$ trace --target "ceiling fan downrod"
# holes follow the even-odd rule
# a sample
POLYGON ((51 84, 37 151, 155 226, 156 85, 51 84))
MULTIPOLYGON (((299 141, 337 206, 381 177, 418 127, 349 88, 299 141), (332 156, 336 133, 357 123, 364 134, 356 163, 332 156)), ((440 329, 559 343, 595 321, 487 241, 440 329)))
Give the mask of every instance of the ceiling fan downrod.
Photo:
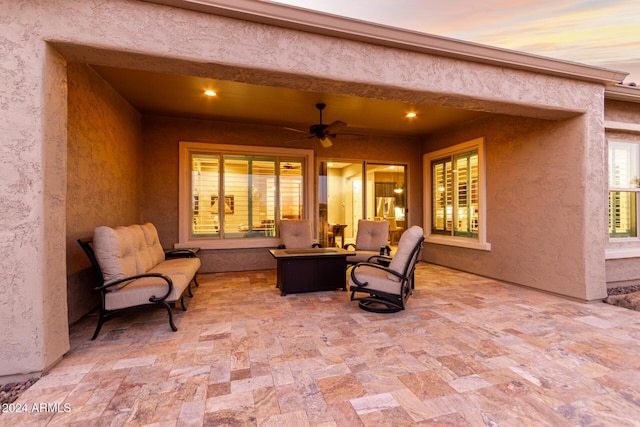
POLYGON ((326 107, 326 104, 322 103, 318 103, 317 102, 316 107, 319 111, 320 115, 320 124, 322 124, 322 112, 325 107, 326 107))

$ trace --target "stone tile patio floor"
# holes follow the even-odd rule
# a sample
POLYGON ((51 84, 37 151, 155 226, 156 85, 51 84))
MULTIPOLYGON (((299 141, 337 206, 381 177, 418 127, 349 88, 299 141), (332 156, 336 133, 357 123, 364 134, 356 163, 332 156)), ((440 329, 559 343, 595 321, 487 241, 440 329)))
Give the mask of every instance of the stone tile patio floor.
POLYGON ((241 426, 382 426, 387 425, 472 426, 637 426, 640 419, 640 312, 601 303, 586 304, 421 262, 416 271, 416 288, 406 311, 386 316, 364 312, 342 290, 283 296, 275 289, 275 271, 214 274, 203 274, 187 312, 175 311, 179 332, 171 332, 161 310, 109 321, 96 341, 89 341, 96 323, 93 315, 71 329, 72 348, 62 361, 13 402, 27 409, 25 413, 0 413, 0 425, 138 426, 236 425, 241 426), (31 410, 41 404, 61 404, 40 412, 31 410))

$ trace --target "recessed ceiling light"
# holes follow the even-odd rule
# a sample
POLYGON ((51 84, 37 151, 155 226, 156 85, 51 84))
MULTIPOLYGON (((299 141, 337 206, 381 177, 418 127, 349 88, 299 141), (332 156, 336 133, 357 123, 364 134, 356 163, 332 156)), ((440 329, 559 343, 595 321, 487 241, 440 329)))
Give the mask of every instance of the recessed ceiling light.
POLYGON ((411 113, 407 113, 406 116, 408 118, 413 118, 417 116, 418 115, 414 112, 409 112, 411 113))
POLYGON ((204 93, 206 95, 212 97, 216 96, 218 94, 215 91, 211 90, 205 90, 204 93))

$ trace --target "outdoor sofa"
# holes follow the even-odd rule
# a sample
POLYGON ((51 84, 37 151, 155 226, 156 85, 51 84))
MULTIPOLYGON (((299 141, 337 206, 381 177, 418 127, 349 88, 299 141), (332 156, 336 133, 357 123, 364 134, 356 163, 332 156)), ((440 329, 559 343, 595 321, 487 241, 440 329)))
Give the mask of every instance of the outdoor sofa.
POLYGON ((157 231, 152 223, 139 224, 113 228, 104 226, 95 228, 93 236, 77 240, 97 271, 101 284, 94 289, 100 293, 100 310, 98 324, 92 339, 97 337, 104 322, 128 311, 152 308, 164 308, 168 310, 170 328, 174 331, 178 330, 173 321, 172 309, 177 301, 181 301, 182 309, 186 310, 184 303, 184 294, 186 290, 192 296, 190 284, 198 285, 196 276, 201 263, 193 250, 178 250, 164 251, 160 243, 157 231))

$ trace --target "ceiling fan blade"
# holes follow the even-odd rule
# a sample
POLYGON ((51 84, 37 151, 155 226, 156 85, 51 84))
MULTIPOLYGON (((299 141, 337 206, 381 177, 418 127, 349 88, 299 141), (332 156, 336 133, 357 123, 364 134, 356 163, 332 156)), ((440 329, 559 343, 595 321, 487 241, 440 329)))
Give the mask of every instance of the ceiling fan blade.
POLYGON ((288 142, 303 141, 314 138, 316 138, 316 136, 315 135, 311 135, 309 136, 298 138, 293 139, 284 141, 284 142, 288 142))
POLYGON ((342 136, 359 137, 364 137, 367 135, 359 133, 338 132, 338 133, 330 135, 333 136, 342 136))
POLYGON ((326 135, 335 133, 341 129, 347 127, 347 123, 338 120, 328 125, 324 128, 324 134, 326 135))
POLYGON ((331 139, 327 136, 323 137, 325 138, 320 138, 320 143, 323 148, 328 148, 332 146, 333 145, 331 139))
POLYGON ((284 127, 283 129, 295 132, 308 134, 310 132, 307 130, 303 130, 294 128, 284 127))

